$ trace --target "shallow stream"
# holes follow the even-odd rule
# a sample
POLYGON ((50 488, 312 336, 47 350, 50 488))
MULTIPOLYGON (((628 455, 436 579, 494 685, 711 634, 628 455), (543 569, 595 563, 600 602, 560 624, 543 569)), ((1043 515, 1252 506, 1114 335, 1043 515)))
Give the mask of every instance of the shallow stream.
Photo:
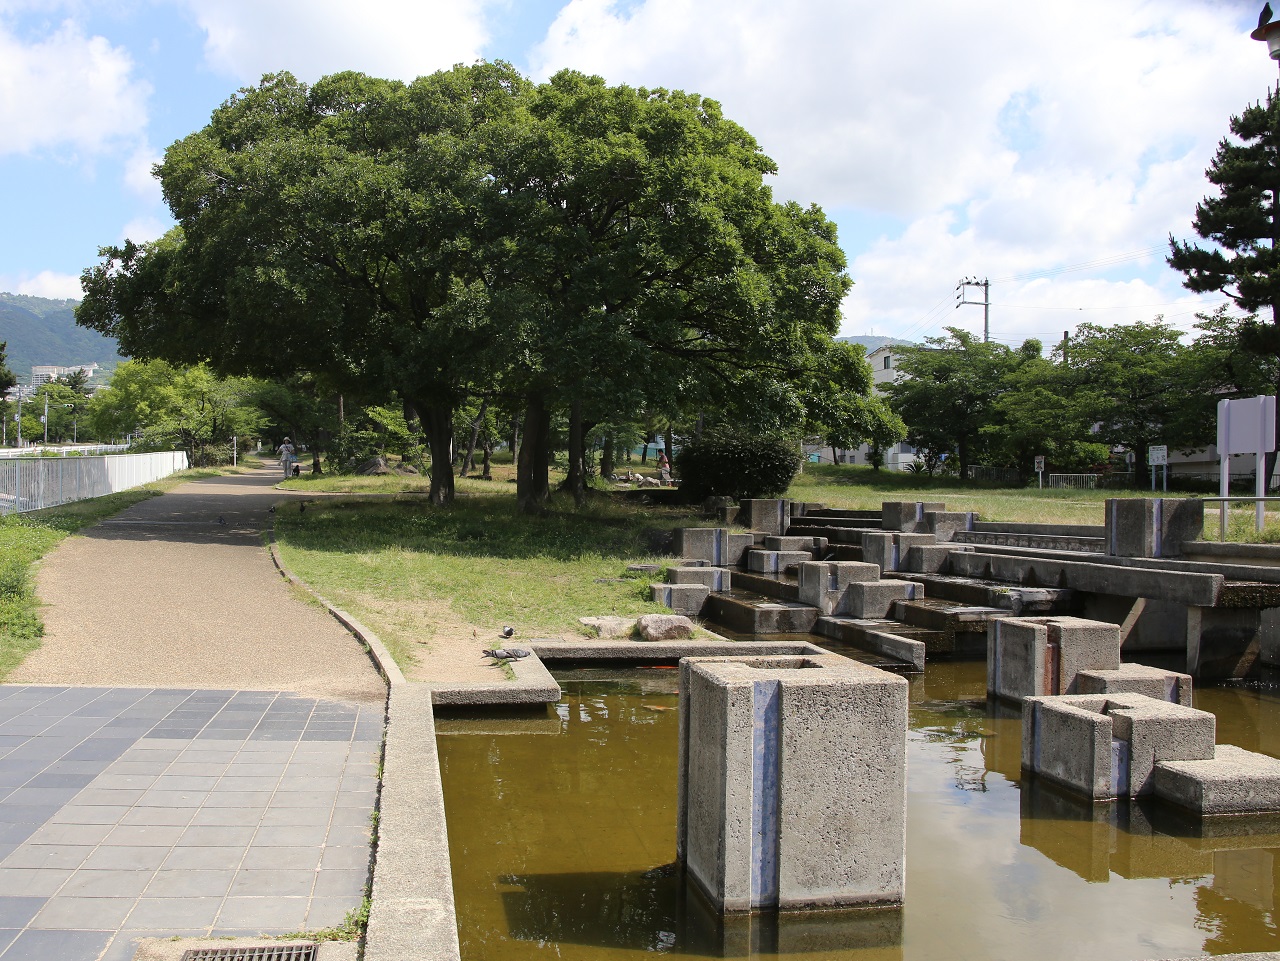
MULTIPOLYGON (((1280 821, 1248 819, 1203 827, 1160 804, 1085 805, 1020 776, 1020 715, 987 703, 982 663, 931 663, 927 674, 912 677, 909 739, 906 903, 902 909, 758 917, 720 922, 684 884, 675 868, 677 714, 674 669, 557 671, 565 696, 545 715, 438 717, 439 744, 463 958, 469 961, 540 958, 606 961, 658 953, 687 958, 814 958, 867 961, 957 959, 1156 959, 1279 949, 1280 821)), ((1218 715, 1218 742, 1280 755, 1280 694, 1265 685, 1197 691, 1196 706, 1218 715)))

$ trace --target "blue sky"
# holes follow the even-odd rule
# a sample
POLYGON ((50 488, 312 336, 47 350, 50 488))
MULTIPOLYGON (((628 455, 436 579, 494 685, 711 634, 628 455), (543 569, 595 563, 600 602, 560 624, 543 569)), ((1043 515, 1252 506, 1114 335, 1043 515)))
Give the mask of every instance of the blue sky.
POLYGON ((1029 4, 1000 0, 892 5, 864 0, 464 0, 31 0, 0 0, 0 166, 5 230, 0 231, 0 291, 75 297, 78 276, 103 244, 156 238, 171 222, 148 170, 172 141, 204 125, 216 104, 266 71, 288 69, 306 81, 345 68, 404 79, 477 58, 508 60, 538 80, 567 65, 620 82, 694 90, 723 102, 727 113, 750 129, 779 164, 777 197, 820 204, 837 223, 856 286, 845 305, 844 333, 876 333, 919 338, 953 323, 980 332, 981 308, 953 309, 955 284, 965 275, 992 279, 992 336, 1014 344, 1029 335, 1052 341, 1077 324, 1148 320, 1159 314, 1185 328, 1222 298, 1190 296, 1162 260, 1167 235, 1188 238, 1194 205, 1209 189, 1202 175, 1230 117, 1276 84, 1276 67, 1249 36, 1260 2, 1077 0, 1071 4, 1029 4))

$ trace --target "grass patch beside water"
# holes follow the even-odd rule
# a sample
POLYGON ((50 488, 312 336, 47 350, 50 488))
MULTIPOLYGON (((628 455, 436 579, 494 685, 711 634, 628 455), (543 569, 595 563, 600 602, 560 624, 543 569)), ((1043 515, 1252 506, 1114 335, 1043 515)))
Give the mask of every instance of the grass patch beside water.
POLYGON ((34 565, 66 537, 140 502, 159 495, 189 480, 218 476, 218 470, 198 469, 181 472, 161 481, 127 491, 38 511, 0 516, 0 682, 31 653, 39 647, 43 629, 33 583, 34 565))
POLYGON ((518 639, 563 635, 583 636, 579 617, 612 614, 632 616, 666 610, 648 599, 652 575, 628 576, 627 563, 661 563, 657 553, 671 528, 705 523, 697 515, 676 510, 637 507, 603 500, 576 514, 569 500, 557 500, 551 513, 535 519, 517 514, 510 486, 503 494, 460 498, 447 508, 435 507, 418 498, 384 501, 317 501, 304 513, 281 513, 276 516, 276 533, 286 564, 317 590, 374 627, 403 669, 429 654, 432 639, 472 635, 498 644, 502 625, 516 626, 518 639))

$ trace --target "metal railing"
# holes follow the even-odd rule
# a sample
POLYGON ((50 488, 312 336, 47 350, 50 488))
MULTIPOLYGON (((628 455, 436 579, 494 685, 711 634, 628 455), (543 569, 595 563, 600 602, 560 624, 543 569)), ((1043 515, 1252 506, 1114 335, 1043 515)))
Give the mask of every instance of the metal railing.
POLYGON ((1239 496, 1215 497, 1203 497, 1204 504, 1216 503, 1221 505, 1219 509, 1219 539, 1225 542, 1227 538, 1227 523, 1230 503, 1234 502, 1251 503, 1255 505, 1255 518, 1256 530, 1261 532, 1264 526, 1265 504, 1270 503, 1280 503, 1280 496, 1268 496, 1262 497, 1246 495, 1239 496))
POLYGON ((1051 488, 1096 489, 1120 488, 1133 486, 1135 474, 1131 472, 1089 473, 1051 473, 1045 475, 1045 486, 1051 488))
POLYGON ((0 515, 37 510, 126 490, 166 477, 188 467, 185 451, 164 452, 102 456, 17 458, 0 460, 0 515))
POLYGON ((0 448, 0 459, 48 456, 87 456, 118 453, 129 450, 129 445, 125 444, 110 445, 106 444, 84 445, 52 445, 46 446, 36 444, 17 448, 0 448))

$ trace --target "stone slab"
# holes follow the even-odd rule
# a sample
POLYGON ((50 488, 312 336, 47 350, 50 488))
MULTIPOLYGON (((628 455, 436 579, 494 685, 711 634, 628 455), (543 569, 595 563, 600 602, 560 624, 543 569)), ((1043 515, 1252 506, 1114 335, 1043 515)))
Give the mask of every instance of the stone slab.
POLYGON ((883 580, 872 582, 856 582, 849 585, 845 592, 842 608, 832 613, 858 618, 883 618, 889 616, 895 602, 902 600, 913 600, 924 595, 923 585, 911 581, 893 580, 883 580))
POLYGON ((1192 679, 1190 675, 1134 663, 1129 663, 1112 670, 1082 669, 1076 675, 1076 694, 1104 694, 1135 693, 1158 699, 1181 704, 1188 707, 1192 706, 1192 679))
POLYGON ((1212 759, 1158 761, 1152 775, 1154 791, 1158 797, 1202 815, 1226 815, 1280 811, 1280 760, 1230 745, 1220 745, 1212 759))
POLYGON ((767 535, 779 536, 786 534, 792 515, 792 502, 784 499, 760 498, 756 499, 742 499, 739 503, 739 522, 753 530, 762 532, 767 535))
POLYGON ((694 567, 676 567, 668 568, 666 574, 667 582, 673 584, 695 584, 705 586, 711 591, 723 591, 731 589, 732 579, 729 569, 707 565, 694 567))
POLYGON ((751 550, 746 553, 747 569, 754 572, 779 574, 785 572, 788 568, 797 566, 812 560, 812 554, 807 551, 793 551, 751 550))
MULTIPOLYGON (((539 705, 559 702, 562 690, 536 654, 531 651, 529 656, 507 662, 515 676, 514 680, 497 682, 435 682, 428 684, 433 704, 440 706, 472 706, 490 704, 519 705, 539 705)), ((520 649, 531 650, 527 645, 520 649)))
POLYGON ((650 585, 652 600, 679 614, 697 616, 701 614, 707 598, 711 593, 711 588, 699 583, 655 583, 650 585))

